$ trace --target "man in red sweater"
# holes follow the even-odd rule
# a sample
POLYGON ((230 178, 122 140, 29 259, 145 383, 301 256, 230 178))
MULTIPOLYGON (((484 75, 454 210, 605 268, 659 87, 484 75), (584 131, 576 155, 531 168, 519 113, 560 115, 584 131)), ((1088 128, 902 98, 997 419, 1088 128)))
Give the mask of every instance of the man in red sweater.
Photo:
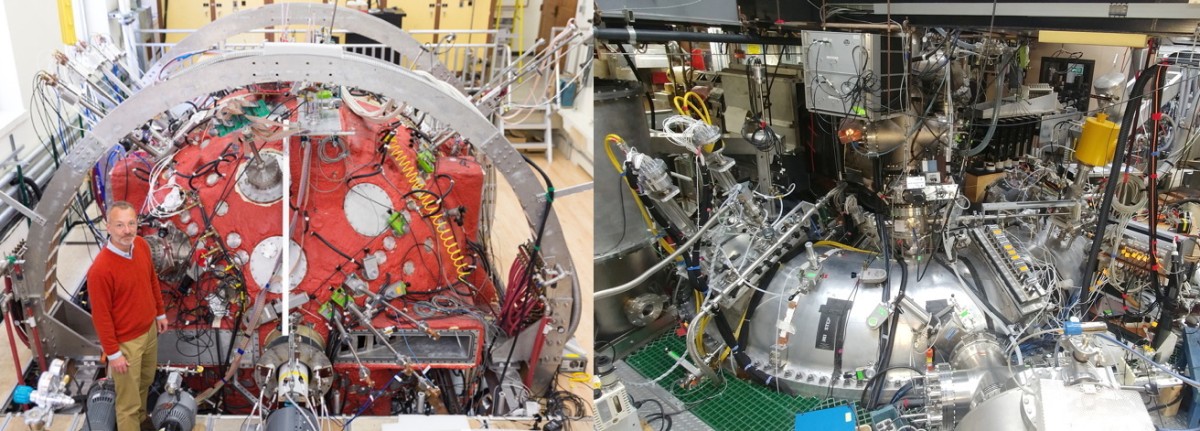
POLYGON ((149 388, 154 378, 157 362, 157 335, 167 329, 168 325, 158 279, 153 263, 148 243, 137 235, 138 215, 133 206, 126 202, 115 202, 109 206, 106 218, 110 239, 97 256, 88 272, 87 281, 92 308, 92 316, 103 351, 108 360, 108 375, 114 381, 117 393, 116 406, 118 431, 136 431, 150 428, 145 408, 149 388))

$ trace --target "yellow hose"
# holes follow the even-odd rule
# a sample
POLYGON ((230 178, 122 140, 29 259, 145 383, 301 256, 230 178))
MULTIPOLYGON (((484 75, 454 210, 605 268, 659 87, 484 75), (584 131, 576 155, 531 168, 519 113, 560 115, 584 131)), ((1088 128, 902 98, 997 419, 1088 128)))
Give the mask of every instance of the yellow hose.
POLYGON ((845 250, 852 251, 869 254, 878 254, 878 253, 850 246, 839 242, 827 240, 824 240, 813 243, 814 246, 826 246, 833 247, 845 250))
POLYGON ((711 124, 711 117, 706 105, 702 98, 697 93, 689 92, 682 96, 674 96, 673 103, 677 111, 682 115, 687 115, 693 113, 701 120, 707 124, 711 124), (692 98, 699 104, 693 103, 692 98))
POLYGON ((706 104, 699 94, 691 91, 685 93, 684 99, 692 109, 696 109, 698 114, 702 120, 708 124, 712 124, 711 117, 706 104), (698 104, 691 104, 690 99, 694 98, 698 104), (698 105, 700 109, 697 109, 698 105))
MULTIPOLYGON (((633 199, 639 210, 640 214, 653 235, 659 237, 658 242, 667 253, 674 253, 675 250, 672 244, 659 236, 656 226, 650 217, 646 209, 636 197, 633 199)), ((625 145, 625 141, 618 135, 614 134, 608 134, 605 138, 605 151, 611 163, 618 173, 623 172, 623 168, 612 149, 611 144, 625 145)), ((698 313, 703 299, 699 292, 694 292, 696 307, 698 313)), ((631 191, 636 194, 636 192, 628 182, 628 178, 622 179, 631 191)))
MULTIPOLYGON (((711 116, 706 104, 699 94, 689 91, 683 96, 677 96, 673 98, 673 103, 677 111, 682 115, 689 115, 689 111, 694 114, 701 120, 710 125, 712 124, 711 116), (695 104, 691 99, 695 99, 695 104)), ((708 144, 703 146, 704 152, 712 152, 715 147, 715 144, 708 144)))
POLYGON ((679 96, 675 96, 672 101, 673 104, 679 114, 684 115, 688 115, 687 109, 685 105, 686 101, 683 97, 679 96))
MULTIPOLYGON (((702 318, 698 325, 698 335, 696 338, 697 350, 701 356, 705 356, 707 354, 703 345, 703 336, 709 322, 713 316, 710 314, 702 318)), ((726 345, 721 354, 718 360, 718 363, 726 360, 731 351, 731 346, 726 345)), ((734 334, 739 334, 745 321, 746 311, 743 314, 736 329, 735 328, 734 334)))
MULTIPOLYGON (((625 141, 619 136, 615 134, 608 134, 605 138, 605 144, 604 146, 606 153, 616 172, 620 173, 624 171, 623 167, 613 151, 611 146, 613 143, 625 145, 625 141)), ((644 221, 653 234, 657 237, 658 233, 655 225, 642 203, 635 196, 634 200, 644 221)), ((670 253, 674 253, 674 248, 663 239, 660 238, 660 244, 670 253)), ((626 185, 631 191, 636 194, 636 190, 628 182, 628 178, 622 178, 626 185)))

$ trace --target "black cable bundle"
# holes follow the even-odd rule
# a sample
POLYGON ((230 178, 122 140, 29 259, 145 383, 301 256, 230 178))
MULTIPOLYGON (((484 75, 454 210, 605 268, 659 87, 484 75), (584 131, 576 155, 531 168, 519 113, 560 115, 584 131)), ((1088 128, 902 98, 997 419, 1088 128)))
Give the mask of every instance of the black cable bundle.
POLYGON ((655 429, 658 431, 668 431, 672 429, 673 425, 672 415, 677 413, 667 413, 662 403, 655 399, 648 399, 640 401, 636 401, 635 406, 639 409, 647 403, 654 403, 658 408, 659 412, 655 413, 651 413, 645 416, 646 424, 648 425, 655 422, 660 422, 659 426, 655 429))
POLYGON ((736 343, 732 345, 734 356, 738 363, 743 365, 745 371, 758 382, 779 392, 794 396, 796 394, 788 386, 779 384, 773 377, 765 372, 754 367, 749 357, 745 352, 748 345, 751 322, 769 284, 779 269, 782 262, 788 262, 807 249, 798 247, 791 250, 784 255, 764 273, 758 284, 758 288, 754 292, 747 306, 747 311, 741 329, 736 338, 736 343))
MULTIPOLYGON (((876 365, 876 376, 880 375, 884 373, 888 370, 894 343, 893 337, 896 332, 899 321, 899 309, 890 316, 890 324, 886 333, 881 332, 880 355, 879 360, 876 365)), ((897 254, 895 258, 900 270, 900 283, 895 302, 898 303, 905 295, 907 286, 908 272, 907 266, 901 255, 897 254)), ((875 386, 869 388, 871 396, 868 404, 868 408, 878 405, 879 399, 886 384, 886 378, 882 382, 875 386)), ((890 282, 886 282, 883 287, 886 289, 890 286, 890 282)))
MULTIPOLYGON (((1172 322, 1175 318, 1176 299, 1179 294, 1181 273, 1184 268, 1181 257, 1177 252, 1171 256, 1172 271, 1168 276, 1168 284, 1163 294, 1164 298, 1161 299, 1162 307, 1156 330, 1151 341, 1151 347, 1157 350, 1163 345, 1174 326, 1172 322)), ((1157 273, 1152 271, 1150 276, 1157 281, 1157 273)))
MULTIPOLYGON (((1126 159, 1126 151, 1133 134, 1134 113, 1138 111, 1148 82, 1165 72, 1167 66, 1162 64, 1155 64, 1144 70, 1137 78, 1130 92, 1125 110, 1126 114, 1122 120, 1119 137, 1100 206, 1098 211, 1099 217, 1097 221, 1094 239, 1089 251, 1086 263, 1080 277, 1081 282, 1079 295, 1083 294, 1092 283, 1092 275, 1096 272, 1098 265, 1098 257, 1101 251, 1104 236, 1109 223, 1113 197, 1126 159)), ((1079 305, 1082 302, 1076 302, 1072 307, 1079 305)))

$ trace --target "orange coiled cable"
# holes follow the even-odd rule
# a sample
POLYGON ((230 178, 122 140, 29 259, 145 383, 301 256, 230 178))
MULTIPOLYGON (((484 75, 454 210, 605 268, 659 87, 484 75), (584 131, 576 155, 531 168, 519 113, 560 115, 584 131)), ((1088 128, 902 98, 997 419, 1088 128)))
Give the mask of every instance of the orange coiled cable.
MULTIPOLYGON (((444 215, 440 208, 440 203, 429 193, 418 193, 417 198, 430 217, 441 242, 455 268, 460 281, 465 281, 464 278, 472 272, 451 228, 445 220, 444 215)), ((390 137, 389 142, 389 151, 399 166, 403 175, 409 183, 411 189, 425 189, 425 182, 420 176, 416 164, 400 146, 392 146, 395 137, 390 137)))

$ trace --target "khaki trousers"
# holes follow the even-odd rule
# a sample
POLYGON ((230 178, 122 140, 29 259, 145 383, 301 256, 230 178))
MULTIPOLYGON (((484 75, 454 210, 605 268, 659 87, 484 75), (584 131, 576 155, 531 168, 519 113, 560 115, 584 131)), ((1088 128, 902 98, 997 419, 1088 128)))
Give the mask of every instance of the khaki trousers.
POLYGON ((117 431, 140 431, 140 422, 147 417, 146 406, 149 388, 154 379, 157 363, 157 325, 152 321, 148 332, 130 341, 119 344, 119 349, 128 362, 129 368, 125 374, 116 373, 109 366, 108 375, 114 382, 116 390, 117 431))

